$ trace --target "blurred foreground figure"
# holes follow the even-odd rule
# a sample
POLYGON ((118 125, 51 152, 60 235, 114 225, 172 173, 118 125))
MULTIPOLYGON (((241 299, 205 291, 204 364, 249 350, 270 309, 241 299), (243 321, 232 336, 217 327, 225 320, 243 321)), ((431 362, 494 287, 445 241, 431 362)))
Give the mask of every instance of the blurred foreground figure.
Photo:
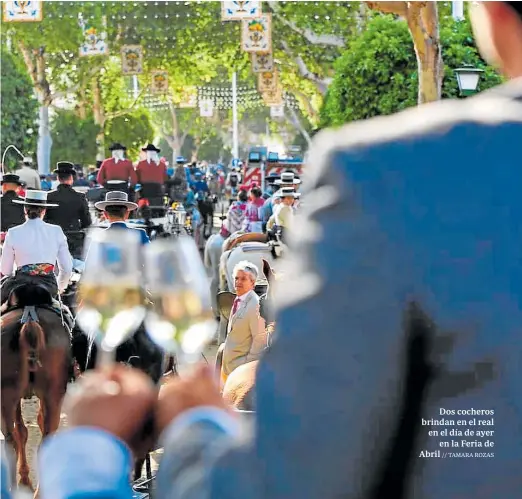
MULTIPOLYGON (((522 203, 520 199, 520 146, 522 134, 522 19, 517 2, 487 2, 474 6, 474 22, 482 44, 514 82, 467 101, 439 103, 317 135, 309 163, 317 167, 306 181, 306 203, 289 234, 290 260, 287 265, 288 282, 280 284, 275 302, 283 307, 277 319, 278 331, 271 349, 260 362, 257 374, 257 421, 253 438, 247 443, 236 440, 238 423, 219 405, 216 387, 204 376, 175 380, 164 389, 157 411, 157 426, 163 433, 164 454, 158 476, 157 498, 325 499, 344 498, 371 499, 519 499, 522 477, 520 326, 522 322, 522 203), (473 430, 474 436, 428 437, 428 429, 473 430), (469 458, 442 457, 447 451, 472 454, 469 458), (445 419, 445 426, 428 426, 422 422, 445 419), (439 441, 449 442, 450 448, 439 447, 439 441), (495 431, 487 436, 476 431, 495 431)), ((48 446, 49 464, 65 458, 48 446)))

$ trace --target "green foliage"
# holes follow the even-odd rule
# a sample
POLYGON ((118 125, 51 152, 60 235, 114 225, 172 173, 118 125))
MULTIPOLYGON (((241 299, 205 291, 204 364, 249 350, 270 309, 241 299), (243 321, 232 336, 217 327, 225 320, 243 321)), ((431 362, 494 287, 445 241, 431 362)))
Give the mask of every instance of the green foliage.
MULTIPOLYGON (((321 126, 338 126, 344 123, 397 112, 408 107, 416 105, 418 84, 417 63, 412 40, 405 22, 397 20, 389 15, 377 15, 369 22, 364 32, 350 43, 349 49, 336 61, 336 75, 328 91, 321 113, 321 126)), ((484 69, 479 85, 479 90, 484 90, 500 83, 503 78, 484 62, 474 44, 471 28, 468 20, 456 22, 449 16, 441 20, 440 32, 444 65, 444 76, 442 90, 442 98, 451 98, 458 97, 458 86, 454 70, 464 64, 484 69)))
POLYGON ((454 69, 462 66, 469 65, 484 70, 479 81, 479 92, 497 85, 503 82, 503 77, 492 67, 487 64, 481 57, 474 43, 472 31, 469 19, 460 22, 456 22, 451 18, 446 18, 441 21, 440 32, 443 45, 442 53, 445 67, 442 93, 444 98, 453 98, 459 96, 458 84, 455 74, 454 69))
POLYGON ((336 72, 334 80, 330 86, 322 111, 322 125, 339 125, 348 121, 363 119, 382 114, 389 114, 415 104, 417 88, 416 60, 410 35, 406 24, 396 20, 391 16, 375 16, 360 35, 352 40, 347 50, 335 63, 336 72))
MULTIPOLYGON (((12 53, 2 50, 1 55, 1 120, 1 154, 9 144, 13 144, 24 153, 34 153, 36 148, 37 132, 38 104, 33 95, 32 83, 21 60, 12 53)), ((14 168, 20 159, 15 152, 6 154, 6 168, 14 168)))
POLYGON ((99 132, 99 128, 95 123, 91 114, 85 119, 79 118, 73 111, 67 110, 58 110, 52 121, 51 137, 53 141, 51 153, 51 164, 53 165, 58 161, 69 161, 84 165, 95 164, 96 152, 96 137, 99 132))
MULTIPOLYGON (((141 148, 154 139, 154 130, 151 123, 149 113, 145 110, 139 109, 130 113, 118 116, 110 120, 106 126, 106 134, 105 146, 107 148, 114 142, 119 142, 127 147, 127 151, 126 155, 129 159, 133 160, 137 159, 141 148)), ((107 156, 109 154, 107 149, 107 156)))

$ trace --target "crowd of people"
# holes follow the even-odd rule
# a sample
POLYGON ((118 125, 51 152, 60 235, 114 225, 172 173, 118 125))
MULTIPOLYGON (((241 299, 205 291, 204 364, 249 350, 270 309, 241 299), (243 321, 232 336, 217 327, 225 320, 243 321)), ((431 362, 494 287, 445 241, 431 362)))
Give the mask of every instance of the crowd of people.
MULTIPOLYGON (((65 403, 70 428, 46 439, 39 452, 40 493, 43 499, 131 498, 129 476, 133 452, 138 452, 142 427, 153 413, 157 433, 164 450, 157 477, 156 498, 240 498, 331 499, 339 497, 417 499, 519 499, 522 488, 522 400, 520 384, 521 258, 519 170, 522 129, 522 4, 518 2, 473 2, 470 9, 478 44, 484 56, 499 67, 510 82, 483 95, 459 101, 439 102, 316 135, 307 163, 311 172, 303 186, 307 207, 299 216, 298 230, 289 230, 286 278, 277 288, 277 337, 257 367, 256 424, 247 430, 223 401, 213 373, 205 368, 166 384, 158 391, 138 372, 120 366, 86 375, 65 403), (496 423, 487 454, 460 447, 462 440, 430 437, 423 420, 438 419, 442 411, 465 411, 471 408, 493 410, 496 423), (425 451, 443 450, 444 456, 423 457, 425 451), (104 390, 108 382, 119 390, 104 390)), ((473 442, 485 442, 478 434, 473 442)))

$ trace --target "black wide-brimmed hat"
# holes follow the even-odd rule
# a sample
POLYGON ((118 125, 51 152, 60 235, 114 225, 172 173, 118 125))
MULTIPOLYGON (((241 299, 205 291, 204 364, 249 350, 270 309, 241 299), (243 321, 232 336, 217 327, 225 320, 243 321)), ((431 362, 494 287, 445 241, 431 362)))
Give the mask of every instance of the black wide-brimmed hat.
POLYGON ((22 183, 19 176, 15 174, 6 174, 2 176, 1 182, 2 186, 5 183, 10 183, 14 184, 21 185, 22 183))
POLYGON ((160 153, 158 152, 162 151, 158 148, 156 148, 153 144, 149 144, 144 148, 142 148, 142 151, 146 152, 147 151, 152 151, 160 153))
POLYGON ((27 190, 24 197, 19 200, 14 200, 11 202, 18 204, 35 206, 46 207, 55 207, 60 206, 57 204, 47 203, 47 191, 35 190, 27 190))
POLYGON ((301 180, 299 180, 293 172, 284 172, 282 173, 281 174, 280 179, 275 181, 275 184, 280 185, 296 185, 301 184, 301 180))
POLYGON ((128 194, 124 192, 118 191, 110 191, 106 193, 105 200, 95 203, 95 208, 103 211, 109 206, 124 206, 132 211, 138 208, 138 204, 128 201, 128 194))
POLYGON ((52 172, 56 174, 76 175, 76 171, 73 163, 65 161, 61 161, 56 163, 56 169, 52 172))
POLYGON ((270 183, 275 182, 275 181, 280 179, 281 177, 282 176, 278 173, 276 172, 272 172, 266 177, 266 181, 270 183))
POLYGON ((292 198, 297 199, 301 197, 301 193, 296 192, 292 187, 281 187, 274 195, 274 197, 279 198, 290 197, 294 197, 292 198))
POLYGON ((122 144, 115 142, 117 143, 113 143, 109 148, 109 151, 120 150, 126 151, 128 149, 123 145, 122 144))

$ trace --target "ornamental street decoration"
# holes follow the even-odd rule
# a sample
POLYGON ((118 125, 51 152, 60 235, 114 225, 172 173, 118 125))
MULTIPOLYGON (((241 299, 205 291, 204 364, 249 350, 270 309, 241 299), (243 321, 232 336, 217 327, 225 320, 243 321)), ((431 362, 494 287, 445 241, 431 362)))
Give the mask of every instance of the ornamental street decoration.
POLYGON ((80 47, 80 56, 85 56, 108 55, 109 53, 108 45, 106 40, 107 36, 105 29, 106 23, 106 17, 103 18, 103 31, 84 19, 81 13, 79 15, 79 22, 83 35, 83 42, 80 47))
POLYGON ((256 19, 249 21, 242 21, 242 37, 241 41, 242 50, 246 52, 263 53, 267 53, 271 52, 272 43, 271 36, 271 14, 264 14, 256 19))
POLYGON ((277 106, 270 106, 270 115, 272 118, 279 117, 284 117, 284 103, 283 105, 277 106))
POLYGON ((273 54, 271 53, 261 54, 263 53, 251 53, 252 68, 254 73, 269 72, 273 71, 274 67, 273 54))
POLYGON ((272 90, 266 91, 262 93, 262 98, 264 102, 267 106, 280 106, 284 104, 282 88, 279 85, 276 90, 272 90))
POLYGON ((200 106, 200 116, 205 117, 212 117, 213 115, 214 108, 214 104, 213 100, 209 99, 208 99, 200 101, 200 102, 199 108, 200 106))
POLYGON ((273 71, 271 72, 267 72, 259 73, 258 80, 258 86, 260 92, 271 91, 276 90, 278 85, 278 76, 277 72, 273 71))
POLYGON ((152 76, 151 85, 151 92, 154 94, 165 94, 168 90, 168 72, 163 70, 156 70, 151 72, 151 78, 152 76))
POLYGON ((261 3, 260 1, 222 1, 222 21, 232 21, 239 20, 254 19, 258 17, 262 14, 261 3))
POLYGON ((143 73, 143 48, 139 45, 123 45, 121 49, 122 74, 127 75, 137 75, 143 73))
POLYGON ((43 17, 43 1, 4 1, 3 4, 4 8, 3 17, 3 22, 35 22, 42 21, 43 17))
POLYGON ((197 87, 184 87, 180 92, 180 99, 179 108, 193 108, 197 107, 198 101, 198 92, 197 87))
MULTIPOLYGON (((229 84, 228 86, 206 86, 196 87, 197 95, 197 108, 201 101, 209 99, 213 101, 214 105, 214 110, 227 110, 232 109, 233 103, 232 90, 229 84)), ((239 109, 255 109, 261 107, 267 106, 261 95, 255 87, 245 86, 238 86, 237 93, 237 104, 239 109)), ((141 98, 142 105, 148 109, 168 109, 169 105, 162 95, 153 95, 150 88, 144 91, 141 98)), ((292 93, 283 92, 283 101, 286 108, 300 109, 299 103, 292 93)), ((180 89, 175 89, 175 102, 176 107, 182 107, 179 103, 180 89)), ((131 100, 134 96, 132 89, 127 89, 127 95, 131 100)))

